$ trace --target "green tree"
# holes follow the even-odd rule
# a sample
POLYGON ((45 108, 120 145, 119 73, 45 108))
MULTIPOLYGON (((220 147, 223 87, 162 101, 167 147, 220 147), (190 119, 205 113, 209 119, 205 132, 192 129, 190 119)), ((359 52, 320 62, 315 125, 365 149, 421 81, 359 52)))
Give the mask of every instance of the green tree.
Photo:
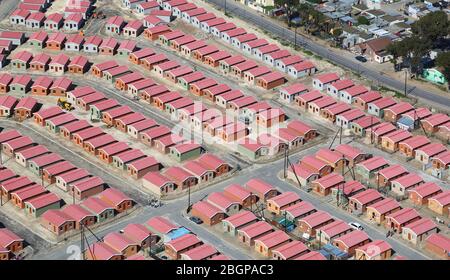
POLYGON ((419 20, 412 24, 411 29, 414 34, 423 39, 434 43, 443 38, 449 35, 450 28, 450 24, 446 13, 442 11, 435 11, 437 12, 432 12, 421 18, 419 20))
POLYGON ((446 51, 448 52, 439 53, 436 59, 436 66, 442 68, 442 72, 448 83, 450 88, 450 51, 446 51))
POLYGON ((399 58, 401 58, 402 62, 409 64, 409 67, 412 73, 419 73, 421 70, 421 61, 422 57, 427 56, 431 47, 431 43, 415 35, 402 40, 394 42, 388 46, 387 50, 393 57, 394 68, 398 63, 399 58))
POLYGON ((357 19, 358 25, 369 25, 370 23, 370 22, 367 18, 363 16, 359 16, 357 19))

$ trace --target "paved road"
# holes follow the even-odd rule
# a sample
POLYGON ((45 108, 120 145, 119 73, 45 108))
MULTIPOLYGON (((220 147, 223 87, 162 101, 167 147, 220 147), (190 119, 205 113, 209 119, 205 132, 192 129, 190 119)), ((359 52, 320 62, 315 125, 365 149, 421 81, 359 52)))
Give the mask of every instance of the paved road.
MULTIPOLYGON (((386 231, 374 225, 358 219, 346 211, 338 209, 325 200, 281 180, 275 174, 283 167, 283 158, 269 165, 260 165, 249 167, 249 170, 225 181, 205 189, 196 192, 191 195, 191 201, 195 202, 201 199, 206 195, 214 191, 221 191, 231 183, 244 184, 251 178, 260 178, 275 186, 280 190, 284 192, 289 191, 293 191, 299 194, 303 200, 310 202, 315 207, 320 210, 326 211, 336 218, 348 222, 358 220, 358 222, 364 226, 366 232, 372 240, 379 239, 386 240, 385 235, 386 231)), ((210 230, 204 225, 199 226, 184 218, 181 214, 187 205, 187 198, 182 198, 168 202, 159 208, 145 208, 144 211, 135 216, 127 217, 115 224, 104 228, 95 234, 102 236, 109 232, 121 230, 127 223, 143 223, 151 217, 155 216, 162 215, 179 224, 188 227, 194 232, 205 242, 213 245, 225 254, 235 259, 250 259, 246 251, 226 241, 219 235, 210 230)), ((429 257, 407 245, 402 241, 391 238, 387 240, 391 245, 397 254, 407 257, 409 259, 429 259, 429 257)), ((35 259, 64 259, 68 257, 67 248, 71 245, 66 244, 60 246, 49 252, 36 255, 35 259)), ((321 148, 328 147, 328 143, 322 143, 322 144, 308 148, 291 157, 291 161, 295 162, 305 155, 314 153, 321 148)), ((80 241, 73 241, 68 244, 75 245, 80 241)), ((90 242, 94 240, 92 236, 90 242)))
MULTIPOLYGON (((182 212, 187 205, 180 201, 177 203, 172 203, 169 205, 164 205, 159 208, 153 208, 147 207, 141 212, 136 215, 131 214, 131 217, 126 217, 99 231, 94 232, 97 237, 101 239, 107 234, 111 232, 117 232, 122 229, 128 224, 133 223, 145 224, 148 219, 155 216, 164 216, 176 224, 188 228, 198 236, 205 243, 213 245, 217 250, 233 259, 244 260, 249 260, 250 258, 243 250, 217 236, 210 233, 206 227, 197 225, 186 218, 182 215, 182 212)), ((41 252, 33 256, 32 259, 59 260, 64 260, 73 255, 71 249, 74 245, 79 247, 80 243, 79 237, 77 237, 68 242, 46 252, 41 252)), ((90 233, 85 236, 88 239, 89 245, 97 241, 96 237, 92 236, 90 233)))
MULTIPOLYGON (((377 71, 368 68, 362 64, 355 61, 353 57, 349 58, 343 56, 327 48, 320 45, 301 35, 297 34, 297 44, 339 65, 358 72, 372 80, 401 92, 404 92, 404 82, 384 75, 377 71)), ((244 20, 257 26, 266 31, 294 44, 295 36, 294 32, 275 23, 262 16, 254 11, 247 8, 240 4, 234 3, 234 1, 219 0, 204 0, 223 8, 226 1, 227 8, 227 12, 235 15, 244 20)), ((412 95, 445 107, 450 107, 450 98, 442 96, 432 92, 416 87, 407 86, 407 90, 411 96, 412 95)))
POLYGON ((19 3, 19 1, 15 0, 4 0, 0 1, 0 21, 7 17, 18 5, 19 3))

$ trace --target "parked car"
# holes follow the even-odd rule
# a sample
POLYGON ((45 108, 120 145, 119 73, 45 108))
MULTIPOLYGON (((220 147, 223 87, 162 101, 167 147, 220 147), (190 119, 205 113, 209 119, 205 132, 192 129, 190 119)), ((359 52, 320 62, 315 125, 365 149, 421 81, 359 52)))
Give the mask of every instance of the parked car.
POLYGON ((367 62, 367 59, 363 56, 356 56, 355 59, 363 63, 367 62))
POLYGON ((361 230, 365 229, 361 226, 361 224, 355 222, 351 222, 347 224, 349 225, 349 226, 356 230, 361 230))
POLYGON ((197 224, 202 224, 203 222, 199 217, 193 216, 189 218, 191 221, 197 224))

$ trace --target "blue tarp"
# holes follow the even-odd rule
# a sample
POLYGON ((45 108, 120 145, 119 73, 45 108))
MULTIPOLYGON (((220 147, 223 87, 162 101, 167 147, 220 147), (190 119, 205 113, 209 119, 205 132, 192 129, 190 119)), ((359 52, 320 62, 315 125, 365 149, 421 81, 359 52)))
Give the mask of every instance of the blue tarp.
POLYGON ((414 128, 414 121, 411 119, 406 117, 402 117, 397 121, 397 125, 402 129, 409 130, 414 128))
POLYGON ((285 227, 288 232, 292 231, 293 230, 295 226, 293 222, 283 218, 282 218, 277 221, 282 227, 285 227))
POLYGON ((346 252, 342 251, 338 248, 330 244, 325 244, 320 251, 327 259, 330 259, 332 255, 333 259, 344 259, 348 258, 348 254, 346 252))
POLYGON ((184 227, 181 227, 177 229, 172 231, 165 236, 170 240, 174 240, 181 237, 186 234, 190 233, 192 232, 184 227))

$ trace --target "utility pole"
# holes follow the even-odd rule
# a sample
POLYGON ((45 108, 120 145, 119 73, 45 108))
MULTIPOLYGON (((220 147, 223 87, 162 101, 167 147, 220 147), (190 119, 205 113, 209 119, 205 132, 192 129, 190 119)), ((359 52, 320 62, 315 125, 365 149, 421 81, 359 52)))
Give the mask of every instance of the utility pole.
POLYGON ((373 144, 373 116, 371 116, 371 122, 370 131, 371 129, 370 138, 370 143, 373 144))
POLYGON ((224 14, 227 15, 227 0, 224 0, 224 14))
POLYGON ((283 178, 286 179, 287 175, 288 159, 288 148, 285 148, 284 151, 284 165, 283 170, 284 170, 283 174, 283 178))
POLYGON ((82 223, 80 223, 80 229, 81 227, 80 236, 80 240, 81 242, 80 246, 81 256, 80 256, 82 260, 85 260, 84 251, 84 227, 82 223))
MULTIPOLYGON (((344 178, 345 174, 345 157, 346 156, 342 155, 343 167, 342 165, 341 172, 341 176, 343 177, 344 181, 342 184, 342 192, 344 192, 345 176, 344 178)), ((337 206, 339 206, 340 198, 340 186, 338 186, 337 189, 337 196, 336 194, 337 202, 337 206)))
POLYGON ((250 192, 250 199, 251 197, 250 204, 250 210, 253 214, 253 208, 252 210, 253 206, 253 200, 252 202, 253 198, 252 200, 253 194, 254 193, 250 192))
POLYGON ((151 257, 152 255, 151 251, 152 247, 152 233, 151 232, 149 233, 150 239, 149 247, 148 256, 151 257))
POLYGON ((298 26, 296 23, 294 34, 294 49, 297 50, 297 30, 298 26))
POLYGON ((188 205, 187 212, 189 213, 191 208, 191 204, 190 191, 191 193, 190 188, 191 188, 189 185, 188 190, 188 205))
POLYGON ((404 88, 404 96, 407 97, 407 74, 408 70, 406 69, 405 68, 405 73, 404 88))

